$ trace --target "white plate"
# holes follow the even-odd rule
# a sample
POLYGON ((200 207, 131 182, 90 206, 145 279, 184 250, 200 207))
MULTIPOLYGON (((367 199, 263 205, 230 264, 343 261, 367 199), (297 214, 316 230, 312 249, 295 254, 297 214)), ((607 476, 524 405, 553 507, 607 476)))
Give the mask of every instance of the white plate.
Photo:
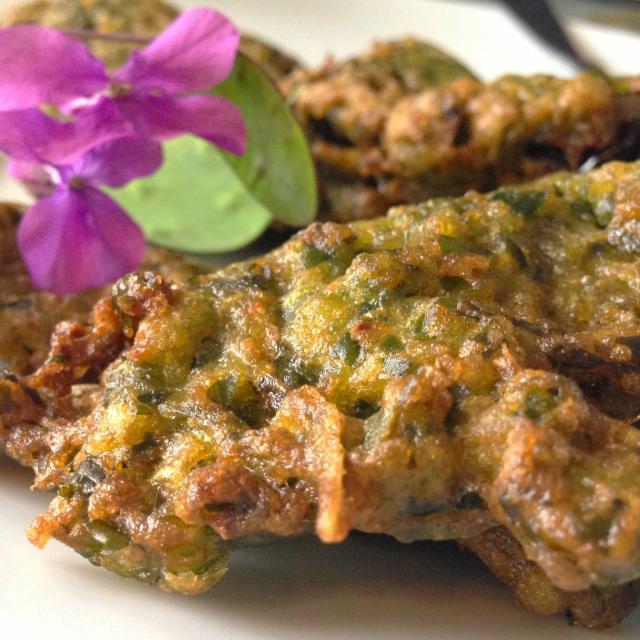
MULTIPOLYGON (((47 495, 29 493, 30 473, 5 460, 0 462, 0 563, 3 579, 0 589, 0 621, 3 638, 90 638, 94 640, 168 639, 307 640, 321 638, 360 640, 484 640, 512 640, 518 638, 592 640, 598 636, 578 628, 570 629, 562 618, 543 619, 518 609, 507 592, 473 557, 457 551, 453 546, 425 544, 402 546, 386 539, 358 537, 340 546, 324 546, 308 538, 235 554, 223 584, 209 593, 192 599, 164 593, 95 568, 68 549, 54 543, 41 553, 28 544, 22 531, 31 518, 47 506, 47 495)), ((421 0, 218 0, 217 5, 243 28, 264 36, 314 65, 330 52, 340 56, 363 50, 372 40, 412 34, 432 40, 468 62, 482 76, 489 79, 503 72, 572 74, 572 65, 547 51, 500 10, 483 4, 421 0)), ((576 24, 573 33, 615 73, 633 73, 640 49, 640 41, 631 34, 576 24)), ((615 636, 618 640, 637 638, 640 627, 640 613, 636 613, 615 636)), ((0 197, 7 197, 9 186, 0 183, 0 197)), ((182 3, 189 7, 208 3, 199 1, 182 3)))

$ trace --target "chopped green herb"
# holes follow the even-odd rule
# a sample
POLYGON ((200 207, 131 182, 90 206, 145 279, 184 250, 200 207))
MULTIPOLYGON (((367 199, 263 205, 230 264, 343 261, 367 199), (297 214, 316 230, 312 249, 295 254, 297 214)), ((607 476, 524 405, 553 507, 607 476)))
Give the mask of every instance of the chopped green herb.
POLYGON ((404 349, 404 343, 396 335, 390 334, 385 337, 381 343, 381 347, 386 351, 400 351, 404 349))
POLYGON ((438 242, 440 249, 443 254, 462 253, 468 253, 468 244, 463 240, 454 236, 444 235, 438 235, 438 242))
POLYGON ((548 390, 539 388, 535 388, 528 391, 525 401, 525 415, 534 421, 538 421, 542 419, 546 413, 558 406, 558 399, 548 390))
POLYGON ((128 536, 120 532, 108 523, 100 520, 96 520, 89 523, 87 527, 93 538, 102 545, 103 549, 110 551, 115 551, 123 549, 129 544, 130 540, 128 536))
POLYGON ((318 265, 332 258, 330 254, 323 251, 312 245, 305 244, 302 251, 302 260, 303 264, 307 269, 318 265))
POLYGON ((526 257, 521 248, 517 243, 509 238, 505 239, 505 248, 507 252, 513 259, 517 263, 519 267, 523 269, 527 267, 528 263, 526 257))
POLYGON ((516 212, 526 216, 534 214, 538 209, 546 197, 544 192, 530 191, 525 191, 513 189, 503 189, 492 194, 491 199, 495 201, 500 201, 504 202, 512 208, 516 212))
POLYGON ((338 341, 333 350, 336 355, 344 362, 349 365, 353 365, 356 361, 360 353, 360 345, 347 333, 338 341))
POLYGON ((577 199, 570 202, 570 208, 573 213, 582 220, 588 221, 593 219, 594 215, 594 210, 592 205, 590 201, 585 199, 577 199))

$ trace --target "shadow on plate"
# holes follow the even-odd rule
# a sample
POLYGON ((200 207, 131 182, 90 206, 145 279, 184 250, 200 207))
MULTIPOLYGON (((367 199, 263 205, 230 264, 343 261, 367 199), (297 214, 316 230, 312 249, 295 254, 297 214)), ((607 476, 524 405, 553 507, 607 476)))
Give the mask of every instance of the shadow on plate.
MULTIPOLYGON (((543 640, 592 640, 601 635, 576 628, 569 629, 561 617, 547 619, 534 616, 518 608, 508 593, 471 554, 459 550, 454 543, 418 543, 404 546, 386 537, 354 534, 342 545, 323 545, 310 536, 233 553, 229 572, 220 585, 206 594, 191 598, 163 593, 96 569, 58 545, 49 547, 44 553, 32 552, 41 566, 42 590, 62 583, 68 592, 100 595, 87 598, 85 616, 100 615, 104 610, 115 612, 109 628, 110 638, 119 629, 126 630, 124 637, 138 630, 153 639, 175 637, 175 629, 182 629, 180 636, 194 640, 201 637, 212 638, 300 640, 315 638, 366 640, 386 639, 457 640, 504 640, 532 635, 543 640), (132 620, 131 610, 146 612, 132 620)), ((48 496, 28 493, 30 473, 7 461, 0 461, 0 495, 18 497, 21 513, 25 503, 32 514, 45 504, 48 496)), ((614 634, 616 639, 636 638, 640 625, 638 613, 614 634)))

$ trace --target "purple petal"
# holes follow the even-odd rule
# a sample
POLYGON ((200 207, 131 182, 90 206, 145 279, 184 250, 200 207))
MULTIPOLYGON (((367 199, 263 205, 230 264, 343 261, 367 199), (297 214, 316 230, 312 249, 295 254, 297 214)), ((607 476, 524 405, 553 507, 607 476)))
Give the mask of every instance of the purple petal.
POLYGON ((37 108, 15 111, 0 112, 0 150, 16 160, 49 164, 66 164, 72 162, 94 146, 115 138, 133 134, 132 126, 110 99, 102 99, 95 105, 78 111, 73 121, 63 122, 47 116, 37 108))
POLYGON ((94 57, 84 44, 56 30, 34 25, 19 25, 0 30, 0 110, 6 111, 23 109, 43 104, 62 105, 76 98, 89 96, 104 88, 109 82, 104 64, 94 57))
POLYGON ((66 148, 69 143, 71 131, 71 124, 58 121, 46 115, 37 108, 18 111, 0 112, 0 150, 16 160, 39 163, 46 163, 53 159, 51 151, 50 147, 65 146, 65 151, 59 155, 66 157, 66 148))
POLYGON ((233 67, 239 42, 239 34, 233 23, 220 13, 210 9, 198 8, 183 13, 147 47, 133 54, 127 64, 114 74, 114 81, 132 85, 135 91, 143 93, 153 89, 162 90, 170 94, 175 94, 210 89, 226 78, 233 67))
POLYGON ((175 99, 176 98, 149 96, 129 96, 118 100, 123 113, 131 120, 141 136, 162 140, 170 139, 185 134, 192 134, 208 140, 221 148, 237 155, 242 155, 246 149, 247 139, 247 132, 242 112, 235 104, 223 98, 215 96, 194 96, 175 99))
POLYGON ((127 137, 113 140, 95 147, 88 152, 73 165, 65 169, 66 173, 83 177, 89 183, 95 186, 106 185, 113 187, 120 187, 135 179, 153 174, 159 169, 163 161, 162 145, 151 140, 137 137, 127 137))
POLYGON ((44 165, 20 161, 11 161, 8 166, 7 170, 9 175, 23 183, 27 188, 31 194, 38 198, 43 198, 52 194, 56 188, 53 173, 55 169, 45 167, 44 165))
POLYGON ((62 295, 70 294, 111 283, 139 266, 143 257, 145 246, 144 235, 136 223, 111 199, 96 189, 88 187, 82 190, 60 189, 53 195, 40 201, 25 214, 18 231, 18 242, 33 281, 38 288, 62 295))

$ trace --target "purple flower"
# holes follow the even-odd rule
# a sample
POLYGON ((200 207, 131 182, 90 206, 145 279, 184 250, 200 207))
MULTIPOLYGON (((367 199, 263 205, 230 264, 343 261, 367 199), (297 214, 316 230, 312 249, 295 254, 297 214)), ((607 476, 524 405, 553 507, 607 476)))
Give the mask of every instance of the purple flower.
POLYGON ((188 133, 204 138, 235 154, 242 154, 246 146, 246 128, 240 110, 231 102, 213 95, 192 95, 210 89, 225 79, 233 68, 240 36, 232 23, 216 11, 202 8, 187 11, 144 49, 134 52, 128 62, 110 77, 101 61, 95 58, 84 45, 67 35, 51 29, 33 25, 16 26, 0 31, 0 149, 17 160, 60 164, 72 162, 95 145, 125 135, 164 140, 188 133), (54 107, 64 117, 57 119, 47 115, 40 109, 43 105, 54 107))
POLYGON ((142 260, 146 244, 142 230, 117 203, 97 188, 103 185, 119 187, 136 178, 152 174, 162 165, 162 148, 158 143, 142 138, 121 138, 100 145, 87 153, 74 163, 67 165, 35 165, 24 162, 13 162, 10 169, 12 174, 36 189, 43 198, 27 211, 18 229, 18 242, 33 281, 38 288, 60 294, 69 294, 110 283, 138 267, 142 260))

